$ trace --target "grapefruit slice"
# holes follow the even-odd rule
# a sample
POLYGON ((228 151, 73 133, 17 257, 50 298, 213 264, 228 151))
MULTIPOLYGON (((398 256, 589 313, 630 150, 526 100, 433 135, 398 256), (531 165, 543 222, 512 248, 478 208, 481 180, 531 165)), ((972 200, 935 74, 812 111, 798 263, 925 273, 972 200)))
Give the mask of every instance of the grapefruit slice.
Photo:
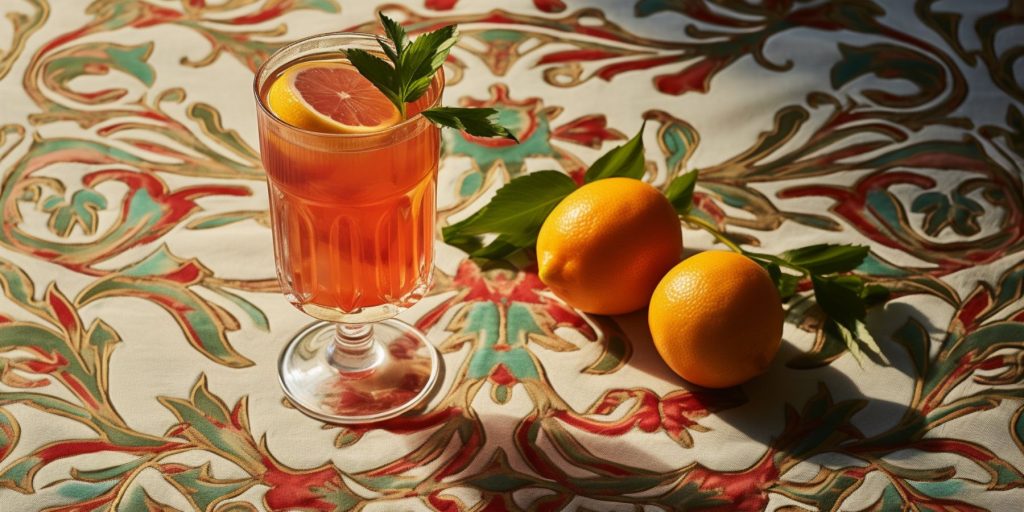
POLYGON ((329 133, 368 133, 385 129, 400 122, 400 113, 387 97, 377 89, 352 66, 344 62, 315 61, 296 64, 290 67, 272 83, 267 95, 267 104, 271 111, 285 122, 299 128, 329 133))

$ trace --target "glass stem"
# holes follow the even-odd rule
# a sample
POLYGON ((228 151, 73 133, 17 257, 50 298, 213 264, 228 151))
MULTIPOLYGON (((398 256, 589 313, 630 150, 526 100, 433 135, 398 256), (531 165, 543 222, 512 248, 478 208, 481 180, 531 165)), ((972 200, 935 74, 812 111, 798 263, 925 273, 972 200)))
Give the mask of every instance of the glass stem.
POLYGON ((380 345, 375 342, 372 324, 362 324, 336 323, 335 328, 335 334, 333 342, 327 351, 328 358, 332 366, 342 372, 356 372, 371 369, 379 363, 382 355, 380 345))

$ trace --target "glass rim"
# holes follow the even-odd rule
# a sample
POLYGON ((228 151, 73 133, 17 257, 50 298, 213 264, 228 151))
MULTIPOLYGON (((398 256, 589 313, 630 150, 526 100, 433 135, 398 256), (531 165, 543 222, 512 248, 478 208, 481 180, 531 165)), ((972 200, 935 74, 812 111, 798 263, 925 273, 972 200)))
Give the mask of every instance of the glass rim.
MULTIPOLYGON (((267 69, 270 63, 280 54, 294 47, 312 40, 331 37, 348 37, 376 42, 383 41, 392 46, 391 42, 375 34, 359 32, 339 31, 315 34, 296 40, 280 48, 268 57, 266 61, 257 69, 254 75, 252 88, 258 108, 271 120, 287 129, 313 136, 335 139, 356 139, 378 137, 382 136, 422 121, 430 122, 420 112, 396 124, 382 130, 362 133, 338 133, 324 132, 297 127, 284 121, 279 117, 265 104, 260 92, 260 78, 267 69)), ((433 75, 432 82, 439 81, 439 87, 435 98, 424 110, 438 106, 441 101, 446 83, 443 66, 433 75)))

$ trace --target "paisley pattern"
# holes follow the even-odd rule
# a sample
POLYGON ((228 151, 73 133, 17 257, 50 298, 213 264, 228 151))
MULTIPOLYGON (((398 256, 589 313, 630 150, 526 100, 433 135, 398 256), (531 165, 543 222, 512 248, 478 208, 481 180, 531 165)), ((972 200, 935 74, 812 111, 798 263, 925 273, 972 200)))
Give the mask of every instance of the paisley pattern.
MULTIPOLYGON (((387 4, 339 0, 9 0, 0 7, 0 208, 0 509, 13 511, 262 510, 901 510, 946 511, 1017 510, 1024 498, 1024 8, 1020 2, 734 0, 524 1, 498 6, 467 0, 424 0, 387 4), (651 348, 642 313, 616 318, 586 316, 559 302, 530 271, 480 268, 454 248, 441 246, 433 294, 402 316, 428 333, 446 359, 445 386, 419 414, 346 429, 313 421, 288 406, 276 384, 274 361, 286 340, 308 322, 277 290, 251 94, 251 73, 277 48, 300 37, 335 30, 375 30, 375 13, 382 8, 415 33, 458 22, 464 36, 447 63, 447 103, 497 107, 523 144, 445 134, 440 221, 463 218, 509 178, 551 167, 580 179, 588 163, 645 123, 649 180, 659 186, 694 168, 700 169, 694 211, 737 241, 771 253, 821 241, 869 244, 873 252, 856 272, 894 292, 887 304, 870 312, 867 323, 891 364, 859 363, 825 332, 806 290, 790 301, 784 347, 768 374, 738 388, 714 391, 692 387, 671 374, 651 348)), ((689 249, 709 249, 715 242, 700 231, 684 230, 689 249)))

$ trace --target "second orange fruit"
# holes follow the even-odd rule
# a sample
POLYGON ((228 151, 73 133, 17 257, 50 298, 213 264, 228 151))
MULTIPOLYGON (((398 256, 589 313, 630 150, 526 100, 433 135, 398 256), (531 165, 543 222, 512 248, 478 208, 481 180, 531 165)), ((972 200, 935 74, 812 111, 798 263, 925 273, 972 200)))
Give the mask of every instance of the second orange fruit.
POLYGON ((569 305, 588 313, 609 315, 627 313, 645 307, 662 276, 679 261, 682 249, 682 234, 677 214, 668 200, 659 190, 639 180, 627 178, 607 178, 588 183, 573 192, 560 202, 545 220, 537 240, 538 273, 541 280, 569 305))
POLYGON ((706 387, 719 388, 737 385, 765 372, 779 348, 783 329, 784 313, 779 295, 767 271, 751 259, 737 253, 721 251, 706 251, 690 257, 669 271, 653 293, 648 316, 650 331, 656 349, 672 370, 688 381, 706 387))

